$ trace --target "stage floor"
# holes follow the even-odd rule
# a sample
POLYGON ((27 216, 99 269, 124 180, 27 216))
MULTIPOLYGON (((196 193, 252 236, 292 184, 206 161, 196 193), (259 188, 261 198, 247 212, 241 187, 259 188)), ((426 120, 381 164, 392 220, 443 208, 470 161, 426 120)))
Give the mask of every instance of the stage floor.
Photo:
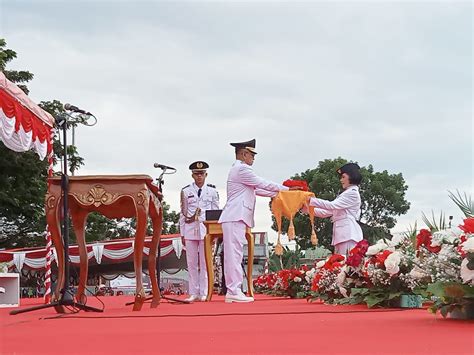
MULTIPOLYGON (((332 306, 298 300, 279 298, 257 295, 255 303, 246 304, 225 304, 223 297, 215 296, 212 302, 188 304, 172 303, 165 300, 154 310, 146 303, 141 312, 134 312, 125 303, 134 299, 128 296, 100 297, 106 308, 103 313, 80 312, 76 314, 58 315, 52 308, 12 316, 8 313, 12 308, 0 308, 0 354, 131 354, 135 353, 164 354, 190 353, 213 354, 449 354, 474 354, 474 321, 456 321, 432 315, 426 309, 406 310, 397 309, 383 310, 370 310, 363 306, 332 306)), ((41 299, 23 299, 21 308, 41 304, 41 299)), ((89 297, 88 306, 103 307, 97 299, 89 297)))

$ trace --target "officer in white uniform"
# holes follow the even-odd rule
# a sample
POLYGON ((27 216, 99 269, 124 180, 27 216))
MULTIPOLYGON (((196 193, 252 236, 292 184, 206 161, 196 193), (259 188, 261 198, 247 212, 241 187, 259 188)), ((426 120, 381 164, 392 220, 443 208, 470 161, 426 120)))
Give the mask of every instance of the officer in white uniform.
POLYGON ((206 170, 209 166, 206 162, 200 161, 196 161, 189 166, 194 182, 181 190, 181 198, 180 231, 185 240, 187 262, 189 277, 189 293, 190 297, 185 300, 190 301, 206 301, 208 282, 204 250, 204 237, 206 233, 206 229, 204 223, 206 210, 219 209, 219 195, 214 185, 204 183, 207 176, 206 170))
POLYGON ((255 174, 252 167, 256 153, 255 149, 256 139, 246 142, 230 143, 235 148, 236 160, 230 170, 227 182, 227 201, 219 220, 222 225, 224 249, 224 270, 227 292, 225 299, 226 303, 239 302, 252 302, 254 297, 248 297, 244 295, 241 289, 243 278, 242 262, 243 258, 243 246, 246 239, 245 236, 246 227, 254 227, 254 215, 256 195, 269 197, 273 197, 281 190, 289 190, 286 186, 265 180, 255 174))
POLYGON ((315 207, 315 216, 320 217, 330 217, 333 224, 333 231, 332 244, 337 254, 346 255, 357 243, 363 239, 362 230, 357 221, 360 219, 361 209, 361 200, 359 192, 359 185, 362 179, 359 166, 354 163, 348 163, 337 170, 340 177, 341 185, 344 190, 334 201, 329 201, 317 198, 310 198, 310 205, 315 207))

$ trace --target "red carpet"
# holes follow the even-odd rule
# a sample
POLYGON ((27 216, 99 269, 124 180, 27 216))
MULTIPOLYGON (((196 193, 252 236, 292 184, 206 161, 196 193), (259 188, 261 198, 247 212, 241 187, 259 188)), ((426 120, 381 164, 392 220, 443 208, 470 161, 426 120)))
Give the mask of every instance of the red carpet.
MULTIPOLYGON (((256 302, 249 304, 225 304, 222 297, 215 296, 211 303, 175 304, 165 301, 156 309, 150 309, 146 303, 141 312, 132 312, 130 307, 125 305, 132 297, 121 296, 117 297, 100 297, 106 307, 104 313, 80 312, 76 314, 58 315, 52 308, 12 316, 8 314, 11 309, 0 309, 0 354, 131 354, 135 353, 164 354, 176 353, 235 354, 411 354, 474 354, 474 322, 451 320, 429 314, 427 310, 369 310, 364 306, 332 306, 297 300, 257 296, 256 302)), ((22 302, 22 307, 39 304, 39 300, 27 299, 22 302)), ((87 304, 96 307, 102 307, 92 296, 87 304)))

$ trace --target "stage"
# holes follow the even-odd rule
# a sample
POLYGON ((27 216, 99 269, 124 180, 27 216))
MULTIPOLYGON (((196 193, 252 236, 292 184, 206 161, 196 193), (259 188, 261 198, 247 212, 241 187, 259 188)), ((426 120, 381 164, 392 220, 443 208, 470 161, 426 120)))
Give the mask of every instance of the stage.
MULTIPOLYGON (((279 353, 292 354, 474 354, 474 321, 456 321, 432 315, 425 309, 406 310, 398 309, 382 309, 370 310, 365 306, 333 306, 299 300, 272 297, 257 295, 255 303, 246 304, 225 304, 223 297, 215 296, 210 303, 180 304, 164 300, 158 308, 152 310, 147 303, 140 312, 133 312, 125 303, 134 299, 129 296, 99 297, 106 307, 103 313, 85 313, 58 315, 52 308, 12 316, 8 314, 12 308, 0 308, 0 354, 127 354, 136 353, 165 354, 190 353, 213 354, 275 354, 279 353)), ((41 299, 22 299, 22 307, 41 304, 41 299)), ((87 305, 102 308, 101 302, 90 296, 87 305)))

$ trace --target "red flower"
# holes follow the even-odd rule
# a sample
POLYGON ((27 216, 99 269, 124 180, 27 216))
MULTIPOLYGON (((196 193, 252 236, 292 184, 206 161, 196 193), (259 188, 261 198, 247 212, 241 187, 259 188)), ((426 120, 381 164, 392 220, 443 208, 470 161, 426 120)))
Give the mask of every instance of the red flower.
POLYGON ((363 255, 357 253, 353 255, 349 255, 347 259, 346 264, 353 267, 358 267, 361 263, 363 259, 363 255))
POLYGON ((354 248, 350 250, 349 255, 347 259, 346 264, 353 267, 358 267, 361 263, 368 249, 369 243, 365 240, 360 240, 362 241, 358 242, 354 248))
POLYGON ((304 180, 293 180, 289 179, 283 182, 283 184, 284 186, 289 187, 302 187, 300 188, 304 191, 309 191, 309 188, 307 182, 304 180))
POLYGON ((462 245, 466 240, 467 242, 467 237, 464 235, 462 235, 460 239, 460 241, 457 247, 456 248, 457 251, 461 256, 463 258, 465 257, 467 253, 463 250, 462 245))
POLYGON ((344 261, 345 257, 339 254, 333 254, 328 260, 326 263, 327 265, 328 263, 331 264, 337 262, 344 261))
POLYGON ((429 251, 433 253, 437 253, 441 250, 441 246, 434 246, 436 247, 431 246, 432 236, 430 231, 425 229, 421 229, 419 233, 416 237, 417 242, 416 245, 417 254, 420 247, 423 246, 429 251))
POLYGON ((312 291, 318 291, 319 287, 319 285, 318 284, 322 276, 319 272, 318 274, 316 274, 313 280, 311 288, 312 291))
POLYGON ((459 225, 459 228, 463 230, 466 233, 474 233, 474 218, 471 217, 471 218, 464 219, 464 225, 459 225))
POLYGON ((392 252, 388 250, 385 250, 375 255, 375 265, 378 266, 383 266, 385 261, 390 254, 392 254, 392 252))

